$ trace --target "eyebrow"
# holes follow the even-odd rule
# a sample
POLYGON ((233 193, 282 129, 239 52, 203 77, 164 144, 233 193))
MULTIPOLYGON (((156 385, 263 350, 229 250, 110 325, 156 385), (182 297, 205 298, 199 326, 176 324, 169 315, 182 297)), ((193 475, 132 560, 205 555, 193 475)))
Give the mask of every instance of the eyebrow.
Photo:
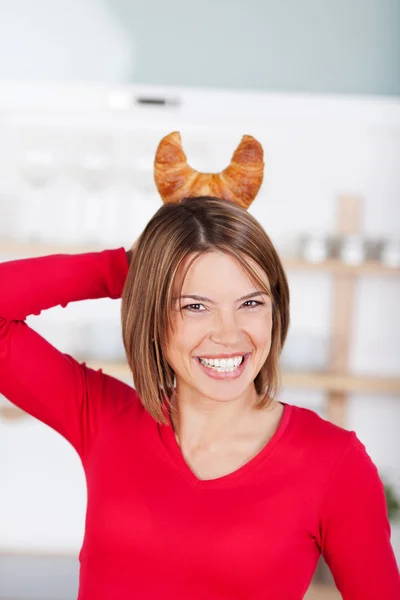
MULTIPOLYGON (((197 295, 181 295, 180 298, 183 299, 187 298, 188 299, 193 299, 202 302, 207 302, 211 304, 216 304, 216 302, 210 299, 203 296, 197 295)), ((266 292, 258 291, 257 291, 241 297, 237 299, 237 302, 250 299, 254 297, 259 296, 266 295, 264 296, 271 297, 266 292)), ((174 301, 179 299, 177 298, 173 298, 174 301)))

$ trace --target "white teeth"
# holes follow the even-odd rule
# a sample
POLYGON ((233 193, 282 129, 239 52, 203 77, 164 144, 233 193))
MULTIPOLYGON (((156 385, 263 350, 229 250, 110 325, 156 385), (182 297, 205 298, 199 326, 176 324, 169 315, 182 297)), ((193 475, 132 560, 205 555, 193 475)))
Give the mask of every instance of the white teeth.
POLYGON ((243 356, 239 357, 224 359, 211 359, 199 358, 200 362, 206 366, 213 368, 220 372, 230 372, 236 369, 242 362, 243 356))

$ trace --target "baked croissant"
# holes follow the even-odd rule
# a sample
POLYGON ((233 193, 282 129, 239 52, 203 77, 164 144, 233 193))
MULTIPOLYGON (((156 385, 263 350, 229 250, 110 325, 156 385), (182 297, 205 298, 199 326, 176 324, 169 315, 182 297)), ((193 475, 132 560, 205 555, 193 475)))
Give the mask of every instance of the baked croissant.
POLYGON ((154 177, 157 188, 164 203, 176 203, 186 197, 212 196, 232 201, 243 208, 247 209, 255 198, 262 183, 264 166, 262 145, 252 136, 244 135, 232 158, 230 165, 224 170, 218 174, 208 173, 200 173, 188 165, 186 156, 181 145, 180 132, 172 132, 161 140, 157 149, 154 164, 154 177))

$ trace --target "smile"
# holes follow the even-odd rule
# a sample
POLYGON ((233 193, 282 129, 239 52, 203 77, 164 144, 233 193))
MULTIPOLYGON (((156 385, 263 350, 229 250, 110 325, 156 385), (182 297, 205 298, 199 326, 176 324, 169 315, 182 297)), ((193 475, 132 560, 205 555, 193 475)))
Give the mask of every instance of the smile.
POLYGON ((247 363, 247 360, 250 354, 248 352, 247 354, 233 358, 227 359, 206 359, 198 357, 194 357, 196 362, 204 373, 215 379, 235 379, 240 376, 243 372, 247 363))
POLYGON ((226 359, 211 359, 203 358, 199 357, 200 362, 204 365, 209 367, 214 368, 220 371, 227 371, 225 372, 231 371, 237 368, 241 364, 243 360, 243 356, 237 356, 237 357, 226 359))

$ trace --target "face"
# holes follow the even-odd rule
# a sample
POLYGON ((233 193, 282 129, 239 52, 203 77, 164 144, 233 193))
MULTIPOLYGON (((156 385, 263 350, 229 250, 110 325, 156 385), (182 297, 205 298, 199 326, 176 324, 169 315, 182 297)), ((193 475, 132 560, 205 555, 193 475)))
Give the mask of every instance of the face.
MULTIPOLYGON (((271 343, 272 321, 272 302, 268 295, 257 289, 255 284, 237 260, 231 256, 218 251, 200 255, 190 267, 183 284, 181 299, 177 297, 184 270, 194 255, 188 256, 180 268, 175 283, 172 317, 173 329, 170 336, 167 352, 168 361, 175 373, 176 379, 176 388, 179 399, 210 400, 223 402, 238 399, 254 399, 255 392, 254 381, 269 354, 271 343), (213 359, 210 363, 200 359, 213 359), (179 301, 182 308, 182 316, 179 310, 179 301), (225 362, 229 356, 235 358, 225 362)), ((248 260, 269 289, 267 276, 257 264, 248 260)))

